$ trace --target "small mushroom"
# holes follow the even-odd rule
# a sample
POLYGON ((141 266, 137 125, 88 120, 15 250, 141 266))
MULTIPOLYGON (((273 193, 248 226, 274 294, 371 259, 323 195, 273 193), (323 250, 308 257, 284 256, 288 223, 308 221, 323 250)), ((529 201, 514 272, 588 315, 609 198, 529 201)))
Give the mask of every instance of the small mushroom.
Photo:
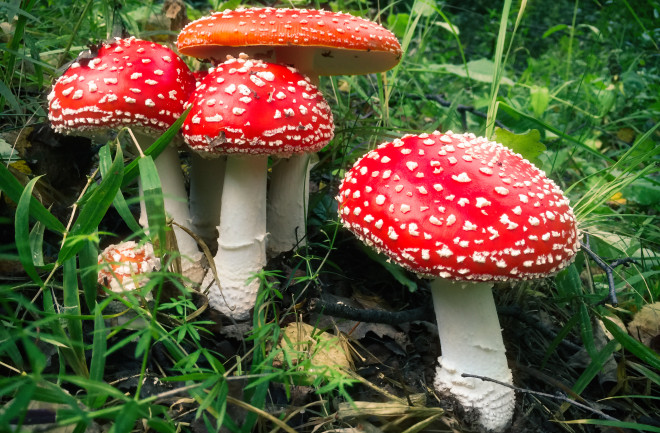
POLYGON ((474 412, 482 430, 503 432, 511 422, 515 401, 513 389, 492 382, 461 376, 468 374, 486 377, 508 384, 512 383, 491 288, 494 281, 523 280, 553 275, 571 263, 579 247, 576 221, 568 200, 557 185, 531 163, 501 144, 470 134, 436 133, 409 136, 382 144, 359 159, 347 173, 341 184, 338 197, 340 217, 344 225, 365 243, 420 276, 432 278, 431 287, 442 351, 434 384, 437 391, 452 395, 467 412, 474 412))
POLYGON ((288 155, 308 149, 319 149, 332 139, 334 128, 331 111, 324 98, 308 79, 293 69, 282 65, 267 63, 242 57, 232 58, 219 65, 204 78, 190 100, 192 108, 183 125, 183 137, 192 150, 204 156, 227 155, 222 194, 221 214, 219 220, 218 250, 214 260, 222 288, 213 283, 213 275, 209 272, 203 283, 204 288, 210 284, 209 303, 212 307, 237 320, 247 319, 255 302, 260 282, 255 279, 247 285, 246 280, 262 269, 266 261, 266 202, 267 164, 269 155, 288 155))
POLYGON ((102 286, 114 292, 119 293, 126 291, 134 291, 146 285, 148 281, 150 272, 160 269, 160 261, 155 257, 152 245, 150 243, 146 243, 139 245, 134 241, 128 241, 118 244, 114 244, 109 246, 102 251, 98 258, 99 269, 98 276, 98 283, 102 286))

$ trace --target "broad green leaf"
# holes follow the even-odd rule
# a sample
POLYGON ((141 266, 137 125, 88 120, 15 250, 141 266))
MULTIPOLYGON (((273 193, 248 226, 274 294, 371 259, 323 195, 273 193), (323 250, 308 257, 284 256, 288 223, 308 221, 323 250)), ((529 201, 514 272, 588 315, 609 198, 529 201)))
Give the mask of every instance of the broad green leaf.
POLYGON ((30 380, 21 386, 20 391, 16 393, 14 397, 10 402, 3 406, 3 410, 0 414, 0 426, 9 426, 11 420, 21 419, 24 415, 30 401, 31 401, 36 389, 36 385, 34 381, 30 380))
POLYGON ((133 430, 139 414, 139 404, 134 400, 128 400, 123 406, 121 410, 115 419, 114 423, 108 433, 120 433, 129 432, 133 430))
POLYGON ((524 133, 518 134, 496 127, 493 139, 496 141, 511 149, 515 152, 520 154, 525 158, 537 165, 539 165, 538 156, 546 150, 546 146, 540 141, 540 132, 535 129, 530 130, 524 133))
POLYGON ((36 269, 34 262, 34 256, 31 248, 29 224, 30 221, 29 214, 30 205, 32 197, 32 191, 36 182, 39 180, 39 176, 29 181, 22 193, 17 206, 15 218, 15 241, 19 256, 19 259, 25 271, 37 285, 42 286, 43 282, 36 269))
MULTIPOLYGON (((63 233, 65 229, 64 225, 47 210, 36 198, 31 197, 29 211, 31 216, 37 220, 45 224, 48 229, 58 233, 63 233)), ((15 178, 4 164, 0 164, 0 191, 4 192, 13 202, 18 203, 20 199, 24 189, 20 182, 15 178)))
POLYGON ((70 233, 65 241, 58 258, 58 262, 62 263, 73 256, 84 247, 84 242, 86 238, 97 230, 98 225, 112 203, 121 184, 123 177, 123 156, 121 147, 117 146, 117 152, 114 160, 108 172, 109 175, 104 178, 98 186, 87 198, 83 205, 70 233))
MULTIPOLYGON (((142 228, 135 219, 128 206, 120 189, 119 188, 113 201, 113 204, 119 215, 133 232, 138 232, 142 231, 142 228)), ((99 169, 102 177, 106 177, 111 166, 112 161, 109 146, 103 146, 99 152, 99 169)))

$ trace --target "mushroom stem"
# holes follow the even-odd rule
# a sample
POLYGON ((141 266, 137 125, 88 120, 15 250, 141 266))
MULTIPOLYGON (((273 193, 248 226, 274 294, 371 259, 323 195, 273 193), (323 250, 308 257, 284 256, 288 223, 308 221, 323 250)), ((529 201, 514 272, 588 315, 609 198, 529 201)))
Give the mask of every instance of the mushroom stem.
POLYGON ((248 279, 261 270, 266 264, 265 244, 266 234, 266 209, 267 165, 268 159, 267 155, 235 156, 230 155, 227 159, 222 198, 218 246, 218 250, 214 260, 220 280, 221 290, 213 280, 213 274, 209 271, 202 287, 211 284, 208 294, 209 304, 215 309, 237 320, 249 319, 249 314, 255 303, 260 283, 256 278, 247 283, 248 279))
POLYGON ((438 277, 431 284, 431 288, 442 351, 434 383, 436 390, 454 397, 467 413, 473 412, 482 428, 489 432, 500 432, 505 430, 511 422, 515 403, 515 395, 513 390, 504 386, 474 378, 463 378, 461 374, 466 373, 487 377, 512 385, 512 374, 508 367, 500 326, 492 293, 492 283, 477 283, 453 282, 438 277))
POLYGON ((216 227, 219 225, 220 217, 221 201, 226 160, 226 156, 219 156, 215 158, 206 158, 195 152, 191 152, 190 189, 190 209, 193 231, 204 240, 209 247, 214 247, 217 241, 216 227))
MULTIPOLYGON (((177 149, 171 145, 166 147, 154 161, 160 178, 165 210, 168 216, 178 224, 192 231, 192 225, 188 205, 187 194, 185 188, 185 184, 177 149)), ((201 257, 196 241, 192 237, 179 227, 174 224, 173 228, 182 262, 182 266, 184 274, 194 280, 199 281, 199 276, 188 274, 197 268, 201 269, 197 263, 201 257)), ((153 142, 153 138, 142 134, 135 134, 140 146, 146 148, 153 142)), ((144 228, 148 225, 144 200, 141 203, 140 223, 144 228)), ((139 191, 142 195, 141 185, 139 191)))
POLYGON ((303 244, 306 236, 306 217, 308 209, 309 195, 309 181, 310 171, 318 159, 315 155, 307 154, 297 154, 285 159, 279 159, 273 166, 271 175, 267 209, 267 226, 269 234, 268 245, 268 256, 273 257, 283 252, 291 250, 303 244))

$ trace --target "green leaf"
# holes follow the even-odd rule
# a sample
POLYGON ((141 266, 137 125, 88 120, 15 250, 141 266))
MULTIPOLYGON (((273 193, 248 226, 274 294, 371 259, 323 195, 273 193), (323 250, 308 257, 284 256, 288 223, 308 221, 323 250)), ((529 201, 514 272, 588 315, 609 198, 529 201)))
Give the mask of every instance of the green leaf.
POLYGON ((583 372, 574 385, 573 384, 572 390, 578 394, 582 393, 591 382, 602 369, 606 362, 619 345, 615 339, 607 343, 600 352, 597 353, 596 356, 592 357, 592 361, 583 372))
MULTIPOLYGON (((113 201, 113 204, 119 215, 133 232, 141 232, 142 228, 135 219, 128 206, 120 189, 119 188, 113 201)), ((99 169, 102 177, 106 177, 110 169, 112 161, 110 151, 110 147, 106 145, 101 148, 99 152, 99 169)))
MULTIPOLYGON (((32 197, 30 201, 29 214, 35 219, 45 224, 48 229, 58 233, 64 233, 65 229, 64 225, 47 210, 36 198, 32 197)), ((24 189, 20 182, 15 178, 4 164, 0 164, 0 191, 4 192, 13 202, 18 203, 24 189)))
MULTIPOLYGON (((492 83, 495 76, 495 66, 494 62, 485 58, 469 61, 466 65, 442 64, 435 66, 447 72, 461 77, 468 78, 468 73, 470 78, 480 82, 488 83, 492 83)), ((505 77, 501 77, 501 84, 512 86, 515 84, 511 79, 505 77)))
MULTIPOLYGON (((151 146, 144 151, 145 156, 150 155, 155 159, 166 148, 174 137, 178 132, 182 124, 192 107, 192 106, 185 111, 181 115, 151 146)), ((139 161, 143 158, 139 158, 127 165, 121 186, 124 187, 128 185, 138 176, 139 170, 139 161)))
POLYGON ((72 349, 78 359, 84 362, 85 358, 80 305, 76 259, 74 256, 63 263, 63 301, 64 311, 68 317, 66 321, 72 349))
POLYGON ((79 252, 80 279, 82 284, 85 301, 87 307, 90 312, 94 311, 94 307, 96 300, 98 290, 97 286, 98 282, 97 278, 98 274, 98 252, 97 243, 91 240, 87 240, 79 252))
POLYGON ((3 411, 0 415, 0 426, 9 426, 11 420, 17 419, 21 420, 24 415, 30 401, 31 401, 36 389, 36 384, 31 380, 20 387, 20 392, 17 392, 14 398, 7 404, 3 407, 3 411))
POLYGON ((31 248, 29 224, 29 210, 32 197, 32 191, 36 182, 39 180, 39 176, 29 181, 22 193, 17 206, 15 218, 15 241, 19 256, 19 259, 25 271, 38 286, 43 286, 43 281, 36 270, 33 253, 31 248))
POLYGON ((511 149, 515 152, 521 154, 524 158, 539 166, 538 156, 546 150, 546 146, 540 141, 540 131, 533 129, 520 134, 516 134, 498 127, 495 130, 493 139, 498 142, 511 149))
POLYGON ((138 403, 134 400, 128 400, 124 405, 122 409, 115 419, 114 425, 110 428, 109 433, 120 433, 129 432, 133 430, 136 421, 138 417, 139 411, 139 407, 138 403))
POLYGON ((564 30, 569 26, 565 24, 559 24, 554 26, 544 32, 544 33, 541 38, 544 39, 556 32, 564 30))
POLYGON ((627 332, 623 330, 617 325, 606 317, 602 316, 601 319, 608 331, 614 336, 615 340, 623 346, 627 350, 654 369, 660 369, 660 356, 648 347, 630 336, 627 332))
POLYGON ((33 261, 34 265, 40 267, 45 265, 43 257, 43 240, 45 229, 45 225, 39 221, 37 221, 30 232, 29 239, 30 249, 32 253, 33 261))
MULTIPOLYGON (((94 310, 94 326, 92 348, 92 356, 90 364, 90 380, 102 382, 104 377, 107 346, 105 323, 103 317, 101 309, 97 303, 94 310)), ((102 406, 108 397, 107 393, 97 391, 89 392, 88 405, 93 408, 98 408, 102 406)))
POLYGON ((534 113, 535 117, 541 117, 547 108, 549 104, 550 98, 549 89, 546 87, 532 86, 530 90, 530 104, 534 113))
POLYGON ((636 431, 660 432, 660 427, 656 427, 648 425, 631 422, 618 421, 614 420, 590 419, 583 419, 579 420, 562 421, 562 423, 571 424, 575 424, 596 425, 614 427, 619 431, 623 431, 623 429, 628 429, 636 431))
POLYGON ((139 159, 140 178, 146 210, 149 230, 151 235, 157 237, 153 240, 154 250, 157 256, 161 256, 166 244, 166 215, 164 207, 164 201, 162 193, 161 185, 156 166, 151 156, 146 156, 139 159))
POLYGON ((65 241, 58 258, 58 262, 62 263, 75 255, 84 246, 84 242, 92 233, 96 232, 98 225, 112 203, 121 184, 123 177, 123 156, 121 147, 117 146, 117 153, 108 173, 111 174, 104 178, 96 189, 91 193, 82 206, 80 212, 72 229, 65 241))

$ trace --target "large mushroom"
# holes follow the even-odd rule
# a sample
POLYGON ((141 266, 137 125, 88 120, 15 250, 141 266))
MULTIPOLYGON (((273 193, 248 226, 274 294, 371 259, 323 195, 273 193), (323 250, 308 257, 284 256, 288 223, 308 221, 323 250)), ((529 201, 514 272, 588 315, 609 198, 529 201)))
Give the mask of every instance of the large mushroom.
POLYGON ((492 382, 463 377, 463 373, 487 377, 511 385, 512 375, 508 367, 491 288, 494 281, 521 280, 550 276, 567 266, 573 259, 578 249, 578 236, 575 219, 568 200, 557 185, 531 163, 501 144, 474 135, 435 132, 416 136, 410 135, 378 146, 356 162, 343 179, 338 196, 340 217, 344 225, 365 243, 411 271, 432 279, 431 288, 442 350, 435 382, 438 391, 452 395, 467 412, 474 412, 481 427, 487 431, 502 432, 511 422, 515 400, 513 389, 492 382))
MULTIPOLYGON (((344 13, 321 10, 274 8, 241 8, 215 13, 189 23, 179 34, 177 44, 179 51, 183 54, 222 62, 227 55, 238 56, 240 52, 261 60, 293 66, 311 79, 312 84, 318 85, 319 75, 365 74, 386 71, 396 66, 402 55, 400 44, 394 35, 378 23, 344 13)), ((305 238, 310 163, 311 153, 296 153, 285 159, 280 159, 273 165, 269 191, 268 210, 269 253, 273 255, 293 249, 305 238)))
MULTIPOLYGON (((267 163, 269 155, 288 155, 308 149, 312 151, 324 146, 332 139, 334 128, 331 111, 322 95, 309 79, 289 67, 241 57, 237 59, 231 58, 219 65, 203 79, 190 100, 192 108, 183 125, 183 137, 192 150, 203 155, 227 155, 219 223, 218 249, 214 260, 221 286, 210 285, 209 304, 216 309, 238 320, 246 319, 255 303, 260 281, 245 282, 254 274, 262 269, 265 264, 267 163)), ((203 285, 211 284, 213 280, 213 273, 208 273, 203 285)))
MULTIPOLYGON (((172 50, 159 44, 130 37, 101 44, 94 51, 79 57, 55 83, 49 96, 49 118, 55 130, 61 133, 95 136, 124 127, 131 127, 141 147, 147 147, 182 114, 184 105, 195 87, 195 79, 187 66, 172 50)), ((183 177, 176 147, 168 146, 155 161, 161 180, 166 212, 179 224, 187 228, 191 228, 187 197, 183 177)), ((184 270, 190 269, 201 256, 196 243, 187 233, 175 226, 174 231, 180 252, 184 258, 183 263, 184 270)), ((140 224, 146 226, 146 215, 143 208, 140 224)))

